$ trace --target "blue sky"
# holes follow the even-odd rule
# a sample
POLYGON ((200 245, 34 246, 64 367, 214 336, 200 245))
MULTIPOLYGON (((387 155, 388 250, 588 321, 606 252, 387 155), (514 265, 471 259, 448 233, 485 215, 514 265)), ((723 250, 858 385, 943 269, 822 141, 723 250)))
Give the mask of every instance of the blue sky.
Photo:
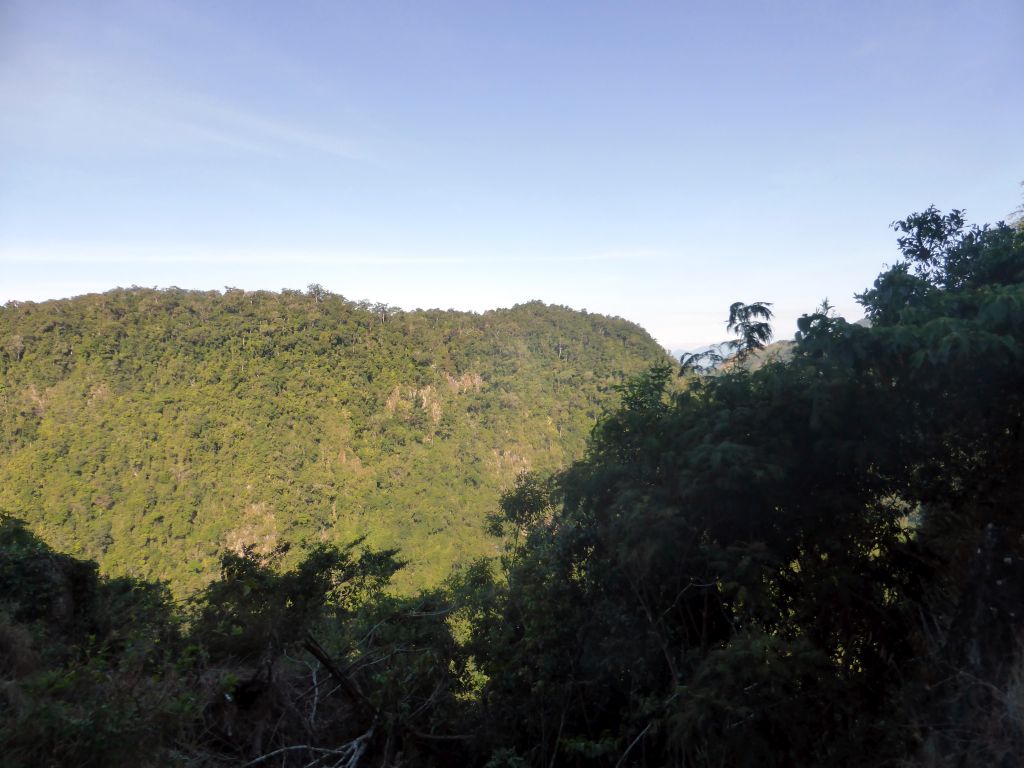
POLYGON ((1019 2, 503 2, 217 2, 0 0, 0 301, 55 298, 134 284, 196 288, 302 288, 314 281, 339 294, 403 306, 484 309, 536 299, 635 319, 669 348, 720 340, 732 301, 775 301, 779 336, 791 336, 796 317, 827 297, 849 316, 860 316, 851 297, 897 256, 889 222, 926 206, 961 207, 978 223, 1004 218, 1020 203, 1024 171, 1024 3, 1019 2))

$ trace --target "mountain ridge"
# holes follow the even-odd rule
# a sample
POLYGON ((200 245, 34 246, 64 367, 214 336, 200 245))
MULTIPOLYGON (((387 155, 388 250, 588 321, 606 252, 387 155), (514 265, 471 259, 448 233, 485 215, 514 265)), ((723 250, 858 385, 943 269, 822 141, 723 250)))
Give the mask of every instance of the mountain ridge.
POLYGON ((170 579, 177 590, 195 588, 213 576, 219 552, 251 546, 263 550, 366 536, 376 546, 397 546, 410 562, 403 577, 409 586, 435 583, 460 563, 495 550, 482 520, 521 471, 553 469, 581 456, 592 423, 616 397, 614 385, 666 357, 648 333, 630 321, 534 302, 478 313, 443 310, 401 310, 381 304, 350 301, 312 285, 308 291, 265 292, 130 288, 41 303, 8 303, 0 311, 0 508, 27 520, 34 530, 60 549, 96 559, 107 573, 170 579))

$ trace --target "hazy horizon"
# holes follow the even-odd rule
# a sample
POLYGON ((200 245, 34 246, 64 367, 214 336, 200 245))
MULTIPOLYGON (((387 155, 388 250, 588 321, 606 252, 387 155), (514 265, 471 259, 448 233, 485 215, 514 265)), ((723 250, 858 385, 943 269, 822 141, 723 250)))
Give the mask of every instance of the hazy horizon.
POLYGON ((281 290, 317 282, 336 294, 409 308, 429 306, 480 311, 536 299, 636 321, 668 349, 691 348, 722 340, 728 305, 737 300, 774 302, 777 336, 792 337, 796 318, 827 298, 850 320, 862 316, 852 297, 898 256, 889 222, 930 205, 963 208, 974 223, 1002 220, 1019 204, 1024 167, 1019 86, 1024 8, 1017 2, 873 3, 853 7, 839 2, 695 7, 664 3, 482 6, 453 3, 378 5, 217 3, 105 0, 87 5, 11 1, 0 11, 0 301, 58 298, 132 285, 281 290))

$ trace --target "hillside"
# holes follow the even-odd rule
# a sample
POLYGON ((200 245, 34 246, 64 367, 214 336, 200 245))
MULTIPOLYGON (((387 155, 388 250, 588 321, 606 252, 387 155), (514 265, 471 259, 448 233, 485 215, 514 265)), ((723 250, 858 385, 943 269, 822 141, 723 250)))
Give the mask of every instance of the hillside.
POLYGON ((133 288, 38 304, 12 302, 0 309, 0 509, 27 520, 32 529, 56 549, 97 560, 107 574, 170 579, 176 591, 193 590, 214 575, 220 552, 254 545, 259 552, 302 542, 342 543, 364 534, 374 546, 398 546, 409 564, 398 580, 405 588, 438 582, 456 564, 497 550, 484 531, 484 516, 496 508, 500 493, 524 470, 552 470, 580 457, 595 418, 617 398, 612 386, 665 357, 650 335, 627 321, 535 303, 481 314, 433 310, 406 311, 347 300, 312 286, 308 292, 200 292, 133 288))

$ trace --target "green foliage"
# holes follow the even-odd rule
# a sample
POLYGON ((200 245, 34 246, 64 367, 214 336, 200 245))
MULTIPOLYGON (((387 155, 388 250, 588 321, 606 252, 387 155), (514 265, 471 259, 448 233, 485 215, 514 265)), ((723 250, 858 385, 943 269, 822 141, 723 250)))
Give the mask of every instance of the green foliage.
POLYGON ((771 303, 767 302, 756 302, 749 304, 735 302, 730 306, 727 324, 727 330, 736 334, 739 338, 731 344, 741 360, 755 351, 763 349, 771 341, 773 334, 770 324, 773 314, 770 309, 771 303))
MULTIPOLYGON (((966 227, 962 216, 929 210, 896 224, 905 257, 861 296, 872 325, 850 324, 824 307, 802 320, 790 360, 692 378, 681 392, 672 393, 661 370, 624 387, 622 407, 596 427, 587 457, 556 476, 543 496, 534 477, 507 497, 505 535, 515 534, 494 610, 479 609, 473 648, 487 682, 481 697, 496 727, 486 733, 494 753, 536 765, 879 765, 925 753, 974 765, 993 764, 1024 745, 1024 721, 1008 712, 1019 677, 1019 601, 1024 595, 1020 477, 1024 475, 1024 237, 1010 226, 966 227)), ((729 320, 751 350, 767 339, 755 327, 768 319, 737 303, 729 320)))
POLYGON ((301 641, 323 619, 328 604, 335 613, 348 611, 377 595, 401 566, 394 558, 394 551, 377 552, 370 550, 355 555, 354 550, 361 542, 356 541, 343 549, 321 544, 309 551, 293 570, 282 573, 274 568, 284 553, 280 550, 261 556, 248 547, 241 555, 229 552, 222 556, 221 577, 193 599, 197 613, 193 621, 192 634, 218 660, 228 659, 251 664, 272 664, 288 649, 301 641))
MULTIPOLYGON (((346 300, 313 284, 307 292, 201 292, 134 288, 40 304, 12 302, 0 308, 0 504, 57 549, 95 560, 106 574, 168 579, 179 596, 198 590, 216 576, 221 554, 253 545, 263 555, 282 545, 319 542, 340 546, 363 535, 377 548, 401 547, 409 565, 396 577, 403 591, 442 582, 453 566, 496 552, 483 520, 521 471, 549 472, 581 456, 590 426, 614 400, 613 386, 665 357, 645 331, 626 321, 534 303, 481 314, 433 310, 408 311, 346 300)), ((295 565, 298 546, 282 555, 285 565, 295 565)))
POLYGON ((186 729, 194 698, 181 684, 176 659, 181 646, 180 623, 172 611, 168 590, 163 585, 122 579, 109 581, 98 578, 96 565, 53 552, 15 519, 0 518, 0 727, 0 747, 5 765, 151 765, 162 748, 186 729))
POLYGON ((6 604, 0 620, 0 747, 5 765, 162 766, 250 765, 276 755, 275 765, 308 765, 324 759, 357 761, 367 749, 389 763, 401 754, 414 761, 435 759, 442 745, 448 754, 462 749, 463 736, 444 729, 468 720, 466 655, 456 643, 448 620, 454 607, 440 591, 403 599, 383 592, 397 565, 392 553, 362 549, 357 542, 341 550, 321 545, 306 552, 293 570, 281 570, 272 556, 225 554, 221 576, 185 607, 170 601, 165 586, 99 578, 95 564, 54 553, 16 521, 5 518, 0 526, 0 559, 6 604), (25 609, 52 591, 89 595, 60 613, 51 602, 25 609))
MULTIPOLYGON (((584 457, 561 471, 522 471, 487 525, 505 541, 502 557, 467 560, 440 587, 404 597, 386 588, 399 565, 392 550, 336 544, 327 532, 289 550, 268 533, 221 555, 221 574, 182 609, 162 584, 100 577, 95 564, 56 553, 13 519, 0 519, 0 754, 17 764, 147 765, 470 765, 516 767, 1014 765, 1024 749, 1024 614, 1024 490, 1024 231, 1003 225, 967 228, 961 214, 928 210, 896 224, 904 257, 860 296, 871 324, 851 324, 824 305, 803 319, 788 358, 735 365, 678 380, 663 364, 615 386, 621 403, 597 421, 584 457)), ((369 419, 362 450, 397 456, 434 421, 403 401, 400 388, 384 420, 369 419)), ((730 319, 750 351, 766 341, 764 304, 733 306, 730 319)), ((183 411, 194 444, 220 447, 224 411, 183 411)), ((345 306, 315 286, 280 297, 322 311, 345 306)), ((25 446, 59 445, 44 418, 16 435, 25 446)), ((88 490, 95 516, 119 509, 115 492, 95 484, 88 490)), ((480 426, 502 409, 478 397, 466 413, 480 426)), ((463 452, 461 476, 483 486, 487 474, 463 452)), ((433 444, 463 424, 442 409, 433 444)), ((399 324, 394 309, 373 307, 374 329, 399 324)), ((184 484, 188 477, 162 468, 152 481, 184 484)), ((26 360, 32 347, 10 343, 6 360, 26 360)), ((403 476, 396 474, 381 490, 401 496, 403 476)), ((80 482, 87 483, 100 462, 81 467, 80 482)), ((243 312, 247 294, 222 297, 243 312)), ((8 426, 33 423, 7 411, 8 426)), ((420 370, 420 392, 433 374, 420 370)))

